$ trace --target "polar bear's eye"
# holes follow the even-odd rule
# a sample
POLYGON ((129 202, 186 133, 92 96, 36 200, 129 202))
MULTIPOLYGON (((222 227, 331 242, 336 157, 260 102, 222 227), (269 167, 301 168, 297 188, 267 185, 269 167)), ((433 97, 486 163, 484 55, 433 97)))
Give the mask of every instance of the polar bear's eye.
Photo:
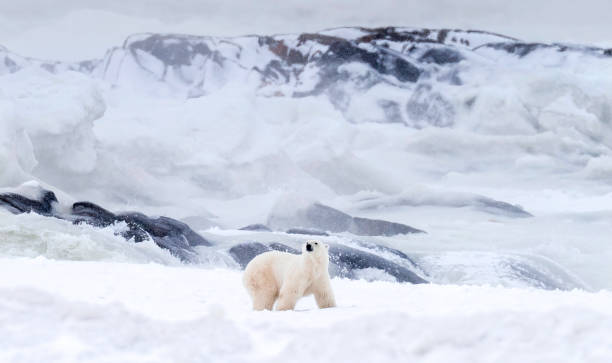
POLYGON ((318 245, 318 242, 315 242, 315 245, 318 245))

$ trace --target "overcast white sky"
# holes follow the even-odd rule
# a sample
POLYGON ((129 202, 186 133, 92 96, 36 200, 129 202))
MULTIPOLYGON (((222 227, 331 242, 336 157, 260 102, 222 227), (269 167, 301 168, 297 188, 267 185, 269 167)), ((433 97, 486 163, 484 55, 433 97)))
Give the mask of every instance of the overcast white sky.
POLYGON ((0 44, 22 55, 56 59, 72 60, 102 56, 107 48, 121 43, 127 35, 137 32, 176 32, 209 35, 222 35, 263 34, 314 31, 330 27, 350 25, 376 26, 395 25, 422 27, 446 27, 488 30, 532 41, 556 41, 593 44, 612 47, 612 0, 553 1, 529 0, 376 0, 372 1, 324 0, 240 0, 236 1, 182 0, 0 0, 0 44))

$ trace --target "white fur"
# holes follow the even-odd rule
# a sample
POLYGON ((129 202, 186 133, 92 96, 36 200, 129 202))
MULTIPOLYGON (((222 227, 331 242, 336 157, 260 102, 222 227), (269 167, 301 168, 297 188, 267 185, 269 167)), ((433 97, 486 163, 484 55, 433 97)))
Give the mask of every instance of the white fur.
POLYGON ((316 241, 307 241, 302 247, 302 254, 298 255, 277 251, 269 251, 257 256, 247 264, 243 278, 243 282, 252 299, 254 310, 272 310, 276 301, 276 310, 293 310, 297 302, 301 297, 313 294, 319 308, 336 307, 335 300, 331 286, 328 268, 329 263, 328 246, 316 241), (309 242, 313 247, 313 251, 307 251, 306 246, 309 242))

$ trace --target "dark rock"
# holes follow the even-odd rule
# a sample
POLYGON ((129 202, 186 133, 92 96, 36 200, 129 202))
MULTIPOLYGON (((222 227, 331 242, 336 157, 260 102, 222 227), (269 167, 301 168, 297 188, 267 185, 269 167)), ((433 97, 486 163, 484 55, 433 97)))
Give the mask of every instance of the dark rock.
POLYGON ((234 246, 229 249, 229 253, 236 262, 240 265, 242 269, 246 268, 247 264, 255 257, 260 254, 271 250, 269 247, 261 243, 257 242, 250 242, 239 244, 234 246))
POLYGON ((331 66, 336 68, 341 64, 349 62, 359 62, 367 64, 374 70, 381 74, 394 76, 398 80, 402 82, 416 82, 419 78, 422 72, 419 68, 397 55, 386 52, 372 51, 361 48, 356 44, 346 40, 338 40, 330 45, 319 61, 319 65, 323 67, 327 67, 331 66))
POLYGON ((439 65, 449 64, 452 63, 457 63, 465 58, 458 52, 452 49, 448 48, 433 48, 427 51, 418 59, 421 61, 427 63, 435 63, 439 65))
POLYGON ((194 44, 188 40, 192 37, 183 37, 172 35, 156 34, 152 34, 143 39, 130 42, 128 47, 133 54, 137 49, 145 53, 149 53, 162 61, 165 65, 178 66, 190 65, 193 58, 198 55, 207 56, 212 53, 211 49, 203 42, 199 42, 194 44))
POLYGON ((83 222, 98 227, 105 227, 118 222, 124 222, 128 225, 128 230, 121 233, 124 238, 128 239, 132 239, 136 242, 141 242, 150 238, 160 247, 168 249, 175 255, 184 260, 190 260, 195 254, 193 247, 200 246, 211 246, 209 242, 191 229, 188 225, 177 220, 163 216, 155 218, 149 217, 141 213, 131 213, 115 214, 104 209, 90 202, 78 202, 73 204, 72 213, 76 216, 75 223, 83 222))
POLYGON ((428 282, 407 268, 378 256, 374 254, 341 245, 331 245, 329 249, 330 262, 337 267, 337 276, 356 279, 355 271, 370 268, 381 270, 395 278, 398 282, 423 283, 428 282))
POLYGON ((300 254, 300 251, 284 244, 274 242, 267 246, 259 242, 246 242, 234 246, 229 249, 229 253, 236 262, 244 269, 249 262, 255 257, 260 254, 268 251, 273 250, 295 254, 300 254))
POLYGON ((238 230, 255 231, 263 231, 268 232, 272 230, 265 225, 263 224, 252 224, 241 228, 238 230))
POLYGON ((395 27, 360 28, 360 30, 368 34, 357 39, 356 43, 369 43, 382 40, 388 41, 399 42, 424 43, 436 43, 436 40, 429 38, 429 37, 433 30, 427 29, 420 29, 402 30, 395 27))
MULTIPOLYGON (((283 82, 289 82, 290 78, 290 74, 288 70, 284 68, 280 61, 276 60, 272 60, 274 61, 269 62, 261 73, 267 80, 271 80, 283 82)), ((257 67, 256 70, 260 70, 257 67)))
MULTIPOLYGON (((268 46, 269 50, 280 58, 286 61, 288 65, 300 64, 304 65, 307 61, 307 58, 301 52, 286 45, 284 41, 273 37, 267 36, 262 36, 258 38, 258 42, 260 46, 268 46)), ((303 42, 307 34, 302 34, 298 39, 303 42)))
POLYGON ((271 249, 283 252, 286 252, 294 254, 298 254, 302 253, 298 250, 292 247, 279 243, 273 242, 275 243, 270 243, 269 246, 271 249))
POLYGON ((418 233, 425 232, 404 224, 366 218, 354 217, 331 207, 318 203, 314 203, 306 208, 296 211, 296 215, 292 217, 286 218, 272 214, 269 219, 269 226, 282 228, 288 224, 296 226, 287 231, 287 233, 296 233, 322 235, 311 232, 327 231, 336 233, 345 232, 349 232, 356 235, 369 236, 390 236, 399 234, 418 233))
POLYGON ((136 242, 141 242, 150 238, 159 246, 167 249, 176 256, 186 261, 193 261, 196 253, 193 248, 199 246, 208 246, 212 244, 195 232, 186 224, 172 218, 162 217, 152 218, 140 213, 129 213, 115 214, 91 202, 78 202, 73 204, 70 216, 54 212, 53 205, 58 200, 52 191, 42 190, 40 200, 33 200, 14 193, 0 194, 0 205, 15 213, 34 212, 41 215, 71 220, 74 224, 85 223, 97 227, 104 228, 119 222, 127 223, 127 230, 120 232, 125 239, 132 239, 136 242))
POLYGON ((437 37, 437 41, 440 43, 444 43, 448 34, 450 30, 448 29, 441 29, 438 33, 437 37))
POLYGON ((351 226, 353 218, 349 215, 336 209, 330 207, 319 203, 315 203, 305 209, 305 216, 310 225, 307 226, 314 226, 323 230, 334 232, 343 232, 348 230, 351 226))
POLYGON ((13 213, 22 213, 35 212, 35 213, 47 216, 51 216, 53 212, 53 203, 58 201, 55 195, 52 191, 42 191, 40 200, 30 199, 15 193, 8 193, 0 194, 0 205, 3 206, 13 213))
POLYGON ((323 231, 311 229, 295 228, 291 228, 286 231, 286 233, 291 234, 316 235, 314 236, 329 236, 329 234, 323 231))
POLYGON ((348 231, 356 235, 369 236, 391 236, 400 234, 423 233, 423 231, 403 224, 379 220, 355 217, 354 216, 352 226, 348 231))
POLYGON ((599 48, 579 46, 571 46, 560 44, 530 43, 516 42, 504 42, 500 43, 489 43, 482 46, 486 47, 505 51, 511 54, 515 54, 521 58, 539 49, 552 49, 558 52, 565 52, 569 50, 580 52, 597 53, 603 51, 599 48))
POLYGON ((150 236, 158 246, 168 249, 175 255, 185 260, 189 260, 195 253, 192 248, 198 246, 210 246, 210 243, 192 230, 189 226, 177 220, 166 217, 151 218, 140 213, 130 213, 118 215, 118 220, 126 222, 130 229, 130 233, 127 237, 133 235, 137 242, 143 240, 143 231, 150 236))
POLYGON ((83 222, 98 227, 106 227, 113 224, 118 220, 115 214, 102 208, 95 204, 90 202, 75 202, 72 207, 72 214, 77 217, 74 221, 78 223, 83 222))

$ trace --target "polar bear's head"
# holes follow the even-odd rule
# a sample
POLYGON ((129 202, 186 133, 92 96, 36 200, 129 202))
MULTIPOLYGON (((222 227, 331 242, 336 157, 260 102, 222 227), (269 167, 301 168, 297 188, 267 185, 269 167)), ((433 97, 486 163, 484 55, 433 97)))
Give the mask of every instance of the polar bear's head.
POLYGON ((328 256, 328 251, 329 245, 321 243, 321 242, 313 240, 309 240, 303 244, 302 249, 302 254, 309 257, 314 259, 328 261, 329 257, 328 256))

